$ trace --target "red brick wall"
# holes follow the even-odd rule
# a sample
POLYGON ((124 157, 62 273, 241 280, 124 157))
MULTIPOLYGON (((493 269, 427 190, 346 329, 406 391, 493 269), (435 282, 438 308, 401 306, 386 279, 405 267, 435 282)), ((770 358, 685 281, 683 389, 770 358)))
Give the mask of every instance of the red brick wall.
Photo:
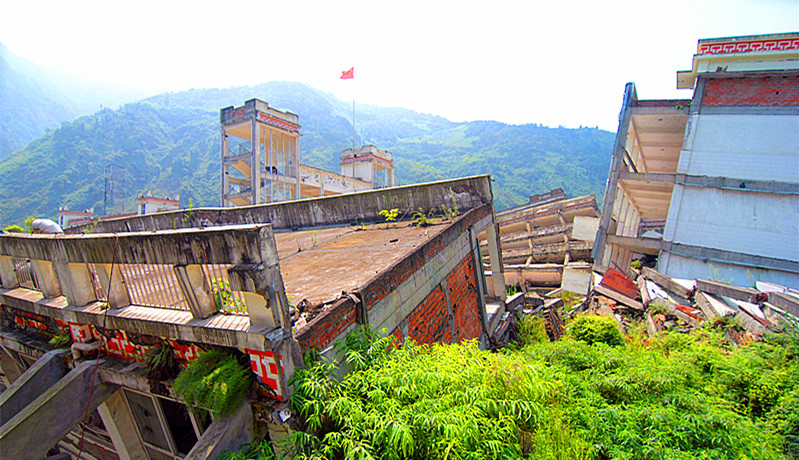
POLYGON ((354 302, 348 298, 342 298, 327 311, 318 316, 313 320, 294 334, 295 339, 297 340, 303 353, 310 349, 315 348, 320 351, 330 345, 333 340, 349 326, 355 323, 357 312, 354 302))
POLYGON ((701 103, 702 106, 714 107, 723 106, 799 106, 799 76, 774 76, 770 77, 726 78, 706 79, 701 103))
POLYGON ((460 342, 464 340, 478 338, 482 330, 480 323, 479 310, 480 306, 479 297, 479 291, 475 281, 475 271, 472 256, 468 255, 447 277, 447 283, 450 293, 450 301, 452 305, 455 328, 454 342, 460 342))
MULTIPOLYGON (((440 342, 445 343, 460 342, 464 340, 478 338, 482 330, 480 323, 479 308, 479 292, 475 283, 474 265, 471 254, 460 262, 447 276, 447 287, 449 294, 454 324, 454 337, 450 324, 446 300, 446 296, 440 284, 408 315, 407 324, 408 337, 419 343, 427 343, 440 342)), ((402 340, 401 325, 392 334, 402 340)))
POLYGON ((408 336, 418 343, 432 343, 437 342, 452 343, 452 335, 450 326, 445 294, 440 285, 439 285, 415 308, 407 318, 408 326, 408 336))

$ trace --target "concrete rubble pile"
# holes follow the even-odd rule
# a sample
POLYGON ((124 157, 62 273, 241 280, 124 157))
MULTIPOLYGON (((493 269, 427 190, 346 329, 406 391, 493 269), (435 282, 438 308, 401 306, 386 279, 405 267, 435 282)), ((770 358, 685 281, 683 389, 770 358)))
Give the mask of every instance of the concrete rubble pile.
POLYGON ((655 335, 664 330, 690 331, 718 318, 727 321, 730 326, 726 328, 727 339, 734 345, 759 340, 768 332, 778 333, 788 330, 799 330, 799 291, 771 283, 758 281, 755 288, 740 287, 713 280, 690 280, 674 279, 644 266, 637 274, 635 281, 615 270, 609 268, 604 274, 594 273, 594 284, 584 305, 586 311, 606 315, 616 319, 625 331, 635 321, 644 320, 650 335, 655 335))

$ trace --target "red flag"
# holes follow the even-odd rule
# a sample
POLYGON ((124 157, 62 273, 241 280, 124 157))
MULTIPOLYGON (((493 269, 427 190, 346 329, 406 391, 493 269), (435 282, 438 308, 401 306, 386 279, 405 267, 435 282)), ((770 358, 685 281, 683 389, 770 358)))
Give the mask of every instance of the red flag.
POLYGON ((343 71, 341 77, 340 75, 340 79, 353 79, 354 77, 354 67, 353 67, 348 70, 344 71, 343 71))

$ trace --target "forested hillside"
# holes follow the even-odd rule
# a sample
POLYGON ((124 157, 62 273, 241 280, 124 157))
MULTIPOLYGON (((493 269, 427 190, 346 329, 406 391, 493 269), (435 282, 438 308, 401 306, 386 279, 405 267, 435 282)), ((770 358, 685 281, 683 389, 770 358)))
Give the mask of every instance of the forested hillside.
POLYGON ((74 119, 75 114, 69 106, 68 100, 59 94, 50 78, 35 65, 16 56, 0 43, 0 159, 15 151, 24 147, 27 143, 43 134, 47 128, 56 128, 62 121, 74 119))
MULTIPOLYGON (((4 197, 0 213, 0 226, 20 222, 29 215, 54 217, 61 204, 73 209, 93 207, 102 214, 105 169, 114 164, 114 200, 109 203, 108 214, 132 210, 136 193, 149 189, 158 194, 180 194, 182 207, 188 205, 190 197, 194 206, 218 206, 219 197, 219 109, 257 97, 278 108, 298 113, 302 127, 301 156, 304 163, 338 172, 340 152, 352 144, 351 104, 298 82, 272 82, 253 87, 195 90, 163 94, 113 110, 107 109, 62 125, 0 162, 0 196, 4 197), (120 169, 125 166, 124 181, 120 169)), ((457 123, 404 109, 356 105, 356 145, 370 143, 394 153, 398 182, 403 184, 486 173, 492 174, 498 209, 525 202, 528 196, 561 186, 571 196, 593 193, 601 200, 607 175, 612 134, 598 129, 549 128, 536 125, 510 125, 489 121, 457 123)))

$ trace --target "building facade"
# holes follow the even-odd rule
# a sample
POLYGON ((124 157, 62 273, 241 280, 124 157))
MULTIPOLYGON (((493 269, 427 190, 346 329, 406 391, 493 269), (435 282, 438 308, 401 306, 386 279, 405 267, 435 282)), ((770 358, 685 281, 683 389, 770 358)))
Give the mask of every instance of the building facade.
POLYGON ((626 88, 594 254, 596 267, 611 267, 628 273, 633 253, 658 254, 658 270, 672 277, 714 279, 749 286, 760 279, 794 287, 799 286, 799 33, 699 40, 691 71, 677 72, 678 88, 693 89, 693 98, 682 100, 639 100, 632 82, 626 88), (662 239, 638 237, 641 222, 665 220, 662 239))
POLYGON ((342 175, 300 163, 300 128, 298 115, 270 107, 266 102, 256 99, 245 101, 244 106, 223 108, 220 112, 222 185, 221 202, 222 207, 254 205, 355 192, 394 185, 394 169, 392 155, 373 146, 365 146, 353 152, 350 148, 342 153, 342 175))

